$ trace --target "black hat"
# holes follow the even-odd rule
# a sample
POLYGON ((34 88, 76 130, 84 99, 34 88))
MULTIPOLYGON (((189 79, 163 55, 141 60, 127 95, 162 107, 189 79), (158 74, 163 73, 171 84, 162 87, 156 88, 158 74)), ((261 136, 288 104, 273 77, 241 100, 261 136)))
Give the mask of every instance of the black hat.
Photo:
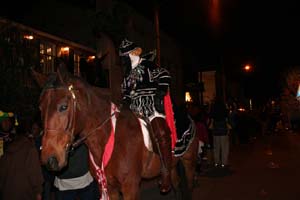
POLYGON ((122 56, 128 55, 128 54, 134 50, 137 50, 137 54, 140 55, 142 51, 142 49, 135 44, 136 43, 130 41, 126 39, 124 39, 121 43, 119 47, 119 55, 122 56))

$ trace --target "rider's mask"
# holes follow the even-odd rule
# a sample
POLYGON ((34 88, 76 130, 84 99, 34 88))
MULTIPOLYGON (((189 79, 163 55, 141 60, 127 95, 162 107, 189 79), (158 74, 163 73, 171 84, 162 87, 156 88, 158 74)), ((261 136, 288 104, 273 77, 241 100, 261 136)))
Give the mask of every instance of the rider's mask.
POLYGON ((133 69, 138 65, 140 61, 140 57, 137 55, 130 53, 129 52, 129 56, 131 61, 131 65, 132 69, 133 69))

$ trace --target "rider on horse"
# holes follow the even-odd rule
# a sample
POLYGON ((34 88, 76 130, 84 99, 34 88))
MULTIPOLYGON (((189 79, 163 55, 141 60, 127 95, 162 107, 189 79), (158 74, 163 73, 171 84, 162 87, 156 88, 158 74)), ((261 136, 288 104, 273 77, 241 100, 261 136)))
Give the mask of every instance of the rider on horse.
POLYGON ((162 165, 161 173, 162 175, 162 181, 160 187, 161 192, 164 193, 169 191, 171 187, 170 173, 172 157, 170 130, 165 119, 164 98, 168 92, 171 80, 169 73, 166 69, 160 67, 151 61, 140 57, 142 49, 134 43, 124 38, 119 48, 119 53, 124 69, 124 77, 122 85, 123 105, 128 106, 135 113, 147 119, 151 124, 154 136, 158 144, 158 151, 161 157, 162 165), (160 128, 163 127, 163 130, 160 128))

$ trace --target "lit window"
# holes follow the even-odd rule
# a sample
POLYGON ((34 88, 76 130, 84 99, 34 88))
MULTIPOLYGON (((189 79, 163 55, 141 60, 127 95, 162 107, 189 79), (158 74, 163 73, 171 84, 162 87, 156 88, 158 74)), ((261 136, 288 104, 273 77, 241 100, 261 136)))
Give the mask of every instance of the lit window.
POLYGON ((88 62, 92 62, 95 58, 95 56, 88 56, 87 61, 88 62))
POLYGON ((185 102, 193 102, 191 96, 189 92, 186 92, 185 95, 185 102))
POLYGON ((61 49, 61 53, 62 55, 66 55, 69 54, 69 47, 62 47, 61 49))
POLYGON ((24 35, 24 39, 31 40, 35 39, 34 38, 34 36, 32 35, 24 35))
POLYGON ((43 72, 47 74, 53 72, 54 70, 54 63, 55 57, 56 47, 54 44, 47 42, 41 41, 40 46, 40 66, 43 72))
POLYGON ((46 52, 48 53, 46 54, 51 54, 52 50, 51 48, 47 48, 46 52))

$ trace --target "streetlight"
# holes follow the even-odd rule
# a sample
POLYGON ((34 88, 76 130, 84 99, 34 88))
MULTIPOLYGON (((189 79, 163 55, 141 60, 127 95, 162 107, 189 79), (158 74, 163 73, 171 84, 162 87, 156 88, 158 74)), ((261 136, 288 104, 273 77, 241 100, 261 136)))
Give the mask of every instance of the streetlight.
POLYGON ((250 93, 250 94, 246 95, 249 97, 249 110, 252 110, 253 106, 253 103, 251 97, 252 95, 251 94, 252 93, 251 90, 252 86, 250 86, 252 81, 251 80, 250 75, 249 77, 250 73, 251 71, 252 73, 253 69, 252 65, 248 64, 247 64, 245 65, 244 65, 243 69, 247 74, 248 72, 248 77, 247 79, 249 80, 245 80, 246 82, 245 89, 245 93, 251 92, 250 93))
POLYGON ((252 70, 252 66, 248 64, 244 66, 244 70, 247 72, 250 72, 252 70))

